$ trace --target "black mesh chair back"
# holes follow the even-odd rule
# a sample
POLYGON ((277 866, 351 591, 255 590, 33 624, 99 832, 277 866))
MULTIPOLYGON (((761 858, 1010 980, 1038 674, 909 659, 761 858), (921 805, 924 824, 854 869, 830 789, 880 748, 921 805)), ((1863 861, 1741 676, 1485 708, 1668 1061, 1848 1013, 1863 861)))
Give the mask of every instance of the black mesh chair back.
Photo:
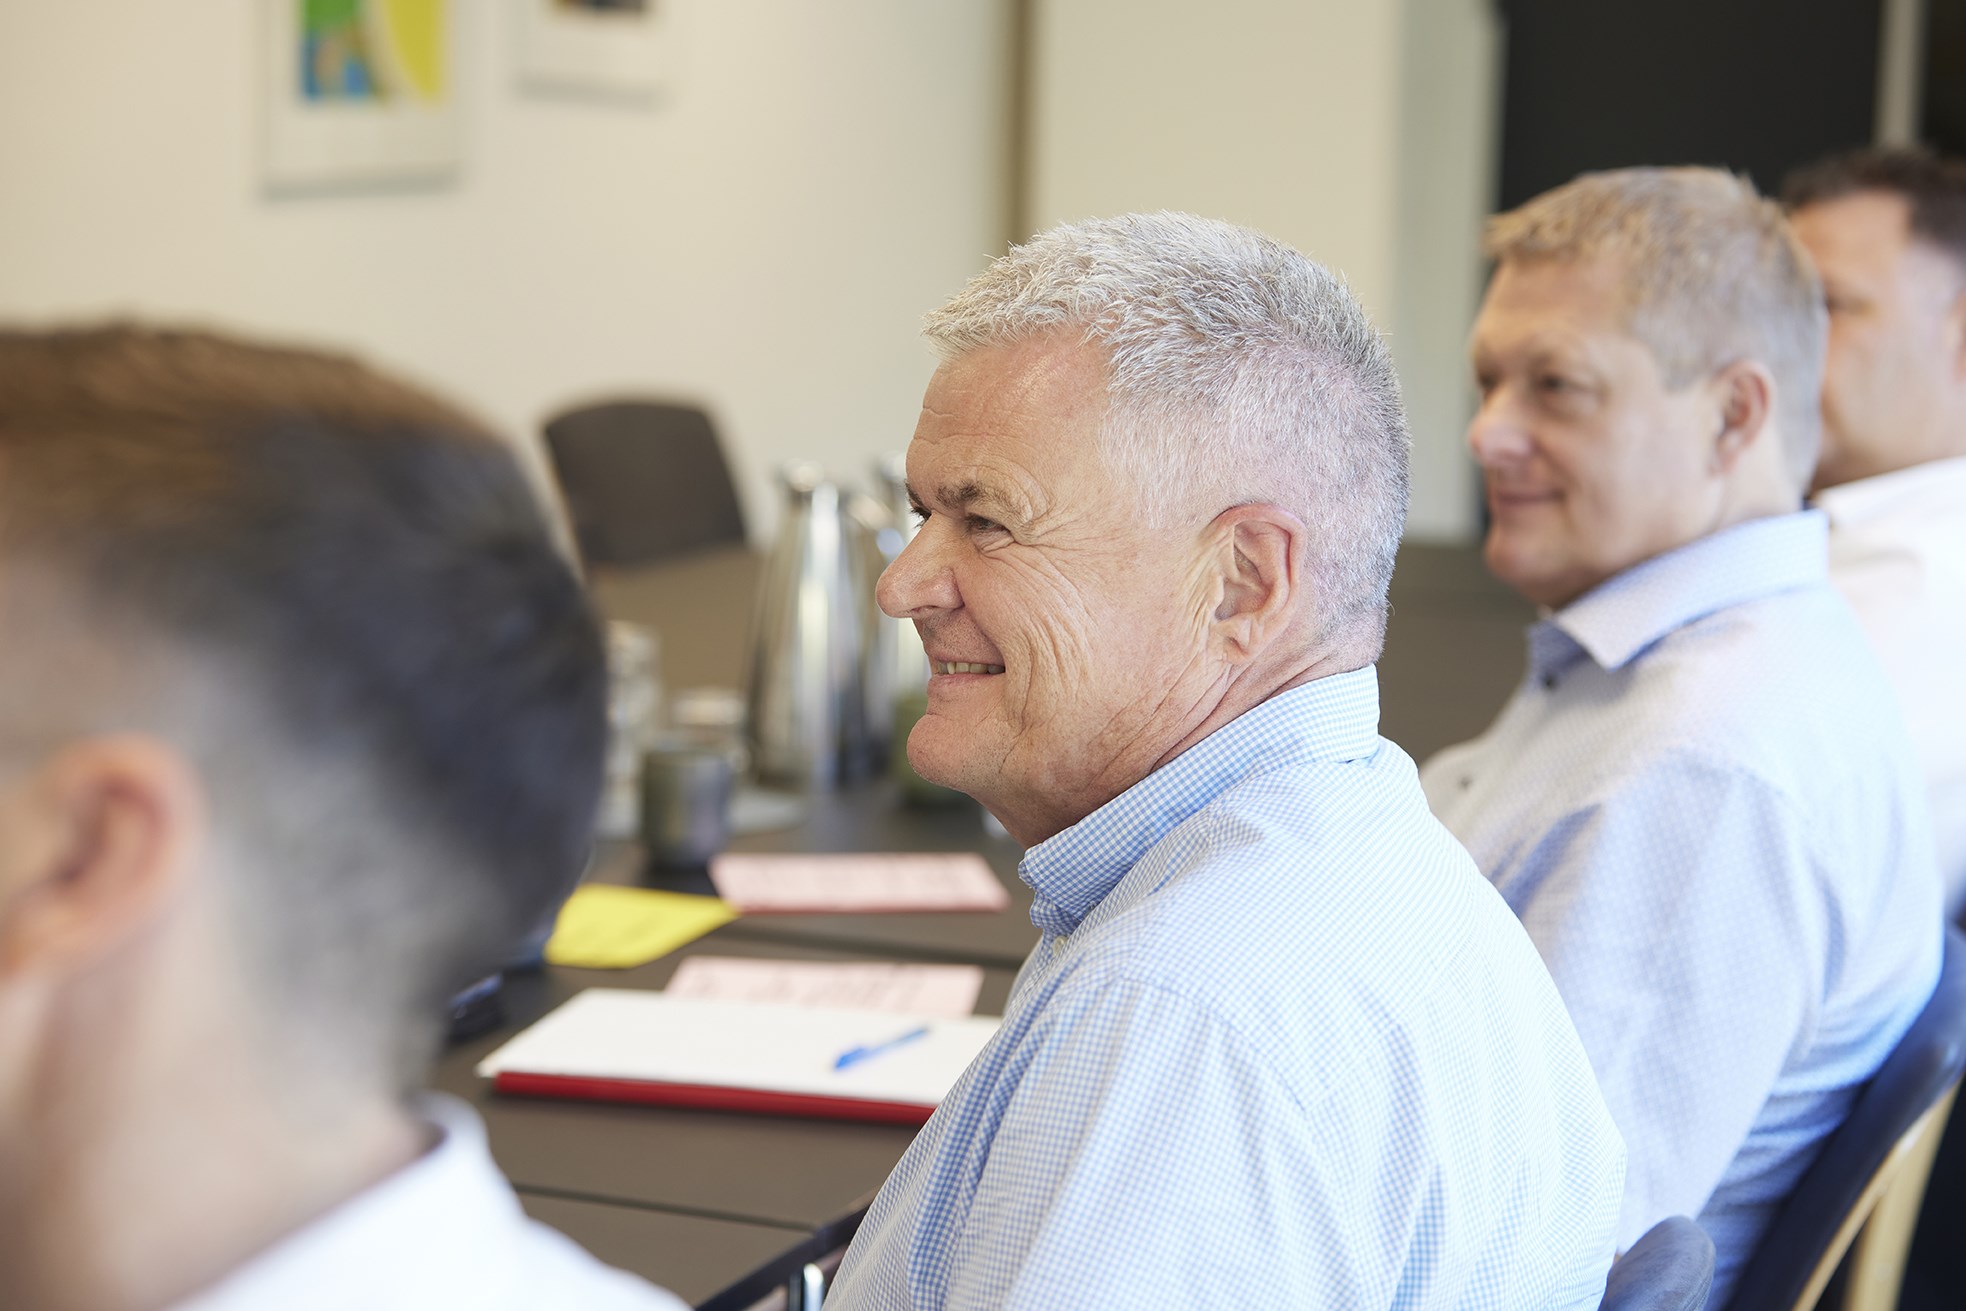
POLYGON ((1715 1249, 1709 1237, 1696 1222, 1678 1215, 1661 1221, 1648 1230, 1612 1267, 1599 1311, 1701 1311, 1706 1305, 1715 1266, 1715 1249))
POLYGON ((1744 1268, 1729 1305, 1730 1311, 1811 1311, 1840 1265, 1844 1264, 1840 1304, 1846 1311, 1895 1306, 1907 1248, 1933 1158, 1966 1062, 1966 937, 1948 926, 1940 979, 1925 1009, 1858 1097, 1843 1125, 1831 1135, 1744 1268))
POLYGON ((546 444, 583 559, 591 566, 643 565, 721 545, 741 545, 745 540, 744 523, 728 465, 708 415, 696 406, 627 400, 585 406, 563 413, 545 424, 546 444))

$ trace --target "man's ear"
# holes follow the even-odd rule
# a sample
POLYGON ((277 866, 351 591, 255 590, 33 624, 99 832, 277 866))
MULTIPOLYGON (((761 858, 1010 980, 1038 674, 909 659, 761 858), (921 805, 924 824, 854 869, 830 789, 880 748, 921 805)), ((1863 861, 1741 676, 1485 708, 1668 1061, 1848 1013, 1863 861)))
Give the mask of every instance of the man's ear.
POLYGON ((1731 472, 1740 457, 1764 436, 1771 417, 1774 392, 1773 377, 1764 365, 1752 360, 1738 360, 1723 367, 1714 376, 1711 384, 1719 407, 1719 426, 1712 452, 1713 471, 1722 474, 1731 472))
POLYGON ((170 906, 206 844, 208 818, 205 793, 196 769, 179 753, 151 738, 119 736, 90 739, 61 748, 25 777, 7 806, 10 832, 4 836, 5 865, 0 865, 0 977, 68 971, 104 956, 158 920, 170 906))
POLYGON ((1301 552, 1309 534, 1302 520, 1271 504, 1235 506, 1213 519, 1209 529, 1214 537, 1218 588, 1217 603, 1211 616, 1210 633, 1232 663, 1243 664, 1252 660, 1296 621, 1304 581, 1300 575, 1301 552))

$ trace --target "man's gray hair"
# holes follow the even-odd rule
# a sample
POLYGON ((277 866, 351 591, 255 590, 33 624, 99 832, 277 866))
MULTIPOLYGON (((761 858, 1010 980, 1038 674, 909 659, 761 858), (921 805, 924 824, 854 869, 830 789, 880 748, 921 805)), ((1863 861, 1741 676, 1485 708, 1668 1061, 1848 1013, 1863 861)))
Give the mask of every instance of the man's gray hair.
POLYGON ((1821 442, 1819 401, 1828 321, 1818 278, 1775 203, 1760 196, 1748 182, 1716 168, 1628 168, 1584 175, 1488 222, 1483 251, 1496 262, 1608 258, 1620 263, 1628 327, 1653 353, 1669 386, 1681 388, 1737 360, 1756 360, 1769 369, 1776 383, 1776 416, 1784 446, 1784 465, 1799 489, 1808 485, 1821 442))
POLYGON ((1383 639, 1387 589, 1406 513, 1410 443, 1390 352, 1340 278, 1287 245, 1246 228, 1181 213, 1131 214, 1061 226, 1010 250, 925 321, 925 332, 946 359, 1062 331, 1098 346, 1105 357, 1109 406, 1102 433, 1105 457, 1140 488, 1142 512, 1157 527, 1171 528, 1197 512, 1208 518, 1237 504, 1272 503, 1302 518, 1312 533, 1307 562, 1319 629, 1326 638, 1369 639, 1369 660, 1383 639))

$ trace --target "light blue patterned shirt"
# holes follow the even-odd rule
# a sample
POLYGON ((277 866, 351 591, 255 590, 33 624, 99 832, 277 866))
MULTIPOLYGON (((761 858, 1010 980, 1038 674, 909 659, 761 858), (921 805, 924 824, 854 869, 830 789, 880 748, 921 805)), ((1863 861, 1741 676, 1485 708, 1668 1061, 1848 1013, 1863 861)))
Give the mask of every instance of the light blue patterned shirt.
POLYGON ((1869 1076, 1923 1007, 1937 977, 1941 940, 1940 894, 1919 775, 1894 697, 1850 610, 1827 584, 1825 524, 1818 513, 1752 520, 1626 570, 1531 629, 1529 676, 1485 735, 1430 759, 1422 775, 1430 802, 1525 922, 1567 1001, 1630 1152, 1620 1247, 1669 1214, 1697 1215, 1719 1254, 1711 1305, 1720 1306, 1772 1214, 1869 1076))
POLYGON ((1311 1307, 1376 1308, 1596 1308, 1611 1255, 1623 1151, 1556 990, 1514 917, 1426 809, 1411 760, 1377 735, 1377 674, 1370 667, 1282 693, 1215 732, 1082 821, 1029 851, 1022 866, 1042 936, 1011 994, 1002 1028, 954 1088, 888 1180, 847 1255, 831 1305, 841 1308, 1311 1307))

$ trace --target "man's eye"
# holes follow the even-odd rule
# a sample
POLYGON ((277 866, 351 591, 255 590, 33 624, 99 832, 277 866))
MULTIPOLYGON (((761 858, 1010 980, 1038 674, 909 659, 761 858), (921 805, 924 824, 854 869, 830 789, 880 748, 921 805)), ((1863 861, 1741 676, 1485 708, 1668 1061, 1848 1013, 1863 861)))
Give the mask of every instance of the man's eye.
POLYGON ((1002 531, 1001 525, 990 519, 976 515, 967 515, 964 520, 968 529, 973 532, 991 532, 1002 531))
POLYGON ((909 512, 914 522, 917 527, 927 522, 930 517, 931 513, 927 508, 918 505, 911 507, 909 512))

